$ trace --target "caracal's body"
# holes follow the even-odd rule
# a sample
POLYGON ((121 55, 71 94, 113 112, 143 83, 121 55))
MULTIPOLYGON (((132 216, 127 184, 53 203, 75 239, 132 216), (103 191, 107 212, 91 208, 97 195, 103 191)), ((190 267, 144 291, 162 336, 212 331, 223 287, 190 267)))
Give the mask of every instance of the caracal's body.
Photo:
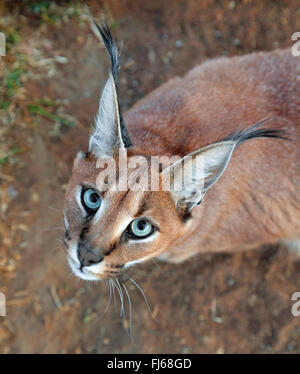
POLYGON ((174 78, 151 93, 135 105, 124 116, 127 128, 134 144, 141 147, 146 154, 177 154, 182 156, 213 142, 238 129, 244 129, 263 118, 273 118, 271 126, 288 129, 290 141, 258 140, 250 142, 236 151, 226 172, 214 187, 208 191, 202 203, 192 211, 196 218, 187 233, 175 241, 162 257, 171 261, 180 261, 198 252, 209 252, 241 250, 285 238, 300 238, 300 57, 293 57, 290 49, 261 53, 255 53, 241 57, 223 58, 208 61, 191 70, 186 76, 174 78))
MULTIPOLYGON (((76 275, 83 279, 92 280, 114 277, 126 266, 155 257, 174 262, 180 262, 199 252, 237 251, 284 239, 300 239, 300 57, 293 57, 290 50, 251 54, 243 57, 221 58, 205 62, 181 78, 174 78, 151 93, 125 114, 123 121, 119 108, 117 93, 118 52, 108 28, 98 28, 111 59, 111 71, 103 92, 93 134, 90 139, 88 153, 80 152, 76 158, 66 194, 65 224, 66 230, 64 241, 69 253, 69 264, 76 275), (126 149, 129 162, 136 156, 143 156, 148 162, 152 156, 181 156, 180 160, 168 166, 161 163, 157 174, 161 183, 166 176, 170 177, 171 188, 167 191, 159 187, 159 191, 104 190, 99 182, 99 164, 104 160, 118 161, 126 149), (189 169, 200 156, 205 162, 200 174, 197 167, 189 169), (176 190, 180 175, 184 175, 181 190, 176 190), (179 174, 182 167, 185 174, 179 174)), ((147 165, 143 170, 144 175, 151 167, 147 165)))

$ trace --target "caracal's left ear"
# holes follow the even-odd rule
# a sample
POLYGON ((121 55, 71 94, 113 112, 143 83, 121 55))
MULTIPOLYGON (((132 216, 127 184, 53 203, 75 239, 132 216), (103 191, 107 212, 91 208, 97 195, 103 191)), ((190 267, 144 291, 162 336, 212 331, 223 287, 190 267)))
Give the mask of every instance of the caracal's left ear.
POLYGON ((200 203, 207 190, 221 177, 225 170, 236 147, 247 140, 260 137, 269 137, 286 139, 284 131, 279 129, 262 129, 260 128, 266 120, 262 120, 244 131, 238 131, 230 135, 221 141, 207 146, 196 151, 184 157, 162 171, 163 176, 170 184, 170 192, 177 208, 186 212, 190 212, 194 206, 200 203))
POLYGON ((119 69, 119 51, 116 43, 113 39, 107 25, 105 24, 100 28, 96 23, 96 25, 110 58, 110 70, 109 75, 101 96, 98 113, 97 114, 93 133, 91 136, 89 144, 89 151, 97 157, 105 156, 114 156, 120 148, 124 148, 130 146, 131 142, 121 114, 118 100, 117 83, 117 77, 119 69))
POLYGON ((162 171, 163 176, 168 178, 164 179, 170 182, 170 192, 177 208, 185 211, 190 212, 194 206, 200 203, 205 193, 222 175, 229 161, 235 146, 234 142, 223 142, 218 144, 213 144, 198 150, 182 158, 166 169, 162 171))

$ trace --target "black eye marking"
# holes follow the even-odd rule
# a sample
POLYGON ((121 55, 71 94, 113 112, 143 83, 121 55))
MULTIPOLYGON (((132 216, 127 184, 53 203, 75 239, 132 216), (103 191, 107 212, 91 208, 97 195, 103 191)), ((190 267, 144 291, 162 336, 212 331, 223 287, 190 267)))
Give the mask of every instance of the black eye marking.
POLYGON ((147 209, 148 207, 147 203, 144 199, 144 201, 142 201, 135 216, 135 217, 139 217, 142 216, 147 209))
POLYGON ((89 231, 89 227, 85 226, 85 228, 84 226, 80 234, 80 239, 82 242, 85 238, 86 233, 89 231))
POLYGON ((110 265, 111 268, 119 268, 120 269, 124 267, 124 264, 118 264, 116 265, 110 265))
POLYGON ((65 247, 67 248, 68 246, 68 241, 72 239, 71 238, 68 231, 66 230, 63 236, 62 241, 65 247))
POLYGON ((66 240, 70 240, 71 238, 68 230, 65 230, 64 237, 66 240))
POLYGON ((118 244, 115 243, 111 244, 111 245, 109 249, 105 254, 104 252, 104 256, 108 256, 110 254, 116 249, 117 245, 118 244))

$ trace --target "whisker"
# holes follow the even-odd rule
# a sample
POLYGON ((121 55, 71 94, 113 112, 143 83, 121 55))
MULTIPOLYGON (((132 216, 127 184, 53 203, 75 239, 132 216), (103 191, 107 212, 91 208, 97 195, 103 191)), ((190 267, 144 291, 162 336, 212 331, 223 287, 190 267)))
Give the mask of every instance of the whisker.
POLYGON ((129 279, 138 289, 141 293, 144 299, 147 306, 148 310, 154 320, 155 318, 156 322, 157 320, 153 314, 153 313, 150 306, 146 296, 144 292, 137 282, 133 279, 129 277, 129 279))
POLYGON ((104 311, 98 318, 101 319, 106 313, 110 305, 111 299, 112 294, 111 285, 110 283, 106 283, 107 287, 108 285, 109 293, 109 299, 107 303, 106 307, 104 311))
POLYGON ((123 293, 120 287, 120 285, 117 279, 116 278, 116 282, 115 284, 119 294, 121 303, 120 313, 120 317, 124 316, 123 317, 125 318, 124 304, 123 301, 123 293))
POLYGON ((163 273, 162 269, 158 262, 153 258, 151 258, 151 259, 157 267, 159 269, 160 273, 163 273))
POLYGON ((60 244, 61 245, 63 250, 66 254, 67 255, 76 263, 76 262, 70 255, 68 250, 65 246, 62 240, 57 238, 56 239, 60 244))
POLYGON ((61 214, 62 211, 63 210, 55 207, 49 206, 48 208, 53 210, 56 211, 60 212, 61 214))
POLYGON ((134 345, 135 343, 135 342, 133 338, 132 331, 132 308, 131 299, 128 291, 124 283, 122 281, 122 284, 127 296, 129 307, 129 335, 131 340, 134 345))
POLYGON ((64 164, 65 171, 67 174, 68 178, 70 178, 71 174, 71 172, 68 166, 66 165, 68 164, 64 164))
POLYGON ((72 271, 68 274, 67 279, 69 279, 74 275, 72 271))
POLYGON ((130 338, 131 339, 130 333, 124 322, 126 322, 126 315, 124 305, 124 301, 123 303, 124 296, 120 283, 118 279, 116 279, 116 283, 120 292, 120 293, 122 296, 122 305, 120 314, 120 318, 123 314, 123 323, 127 334, 130 338))
POLYGON ((65 231, 61 225, 59 226, 47 227, 43 228, 39 228, 36 230, 44 232, 45 231, 55 231, 59 230, 61 231, 65 231))
POLYGON ((68 250, 65 246, 64 242, 60 239, 56 238, 56 239, 61 245, 63 250, 68 257, 76 264, 78 261, 71 256, 68 250))
POLYGON ((115 284, 114 284, 113 280, 109 279, 110 284, 111 283, 113 295, 114 303, 114 309, 116 309, 116 304, 117 306, 116 301, 115 288, 115 284))

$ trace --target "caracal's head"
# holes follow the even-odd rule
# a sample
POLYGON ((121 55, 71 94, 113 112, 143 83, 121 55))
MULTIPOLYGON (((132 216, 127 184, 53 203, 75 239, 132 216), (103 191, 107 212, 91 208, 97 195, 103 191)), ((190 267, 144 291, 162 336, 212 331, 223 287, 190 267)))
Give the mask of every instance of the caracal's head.
MULTIPOLYGON (((116 276, 124 268, 138 262, 157 256, 168 248, 172 241, 183 233, 185 227, 184 218, 179 215, 167 191, 152 191, 141 186, 140 182, 136 183, 137 179, 148 179, 148 167, 144 158, 145 163, 134 169, 129 167, 132 162, 136 163, 135 155, 128 151, 127 160, 128 167, 127 172, 128 188, 121 188, 120 183, 125 181, 120 174, 119 159, 111 170, 99 167, 99 160, 106 158, 97 157, 92 153, 79 153, 75 161, 72 175, 67 188, 66 197, 65 220, 66 231, 64 237, 65 244, 68 248, 69 257, 68 261, 74 273, 83 279, 90 280, 102 279, 116 276), (100 177, 103 172, 104 178, 100 177)), ((156 175, 158 182, 160 176, 156 175)))
POLYGON ((238 132, 221 141, 198 150, 183 158, 152 157, 143 154, 131 142, 119 109, 116 86, 118 67, 118 50, 108 28, 105 26, 99 30, 111 60, 111 69, 101 97, 94 130, 90 139, 88 152, 79 152, 74 162, 72 175, 68 184, 66 194, 64 243, 68 251, 68 261, 71 268, 78 277, 87 280, 97 280, 115 277, 123 268, 159 255, 168 249, 173 242, 186 233, 192 220, 191 211, 195 205, 199 204, 207 190, 217 181, 224 171, 236 146, 245 140, 258 136, 275 136, 275 130, 256 130, 260 123, 243 132, 238 132))

